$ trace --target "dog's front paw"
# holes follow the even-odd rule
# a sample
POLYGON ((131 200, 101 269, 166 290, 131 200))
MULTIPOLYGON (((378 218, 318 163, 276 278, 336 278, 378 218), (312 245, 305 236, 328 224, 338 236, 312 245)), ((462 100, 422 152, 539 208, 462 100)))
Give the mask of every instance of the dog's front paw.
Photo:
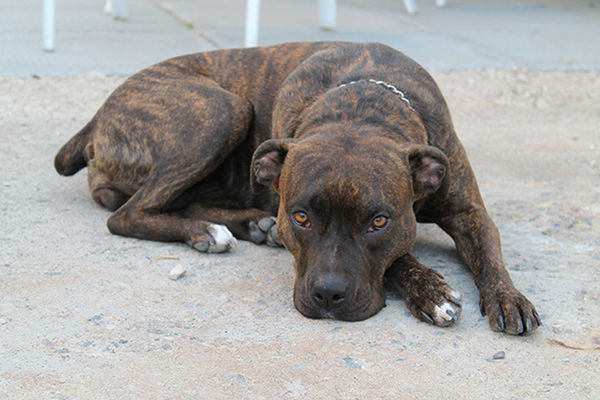
POLYGON ((531 333, 541 325, 541 321, 535 308, 529 300, 517 290, 513 288, 504 290, 498 289, 486 294, 482 294, 480 300, 480 307, 482 315, 487 315, 491 329, 495 331, 502 332, 513 335, 521 335, 531 333))
POLYGON ((199 238, 188 242, 190 246, 201 252, 214 253, 222 253, 228 251, 237 244, 237 241, 233 235, 226 226, 217 224, 209 224, 206 229, 207 233, 199 238))
POLYGON ((405 299, 407 306, 413 315, 421 321, 428 322, 437 326, 444 327, 450 326, 456 322, 461 312, 461 294, 452 288, 436 275, 431 274, 404 293, 405 299))
POLYGON ((281 247, 282 243, 279 238, 277 232, 277 223, 275 217, 266 217, 261 219, 257 222, 251 221, 249 224, 249 229, 251 238, 254 243, 259 244, 265 243, 272 247, 281 247))

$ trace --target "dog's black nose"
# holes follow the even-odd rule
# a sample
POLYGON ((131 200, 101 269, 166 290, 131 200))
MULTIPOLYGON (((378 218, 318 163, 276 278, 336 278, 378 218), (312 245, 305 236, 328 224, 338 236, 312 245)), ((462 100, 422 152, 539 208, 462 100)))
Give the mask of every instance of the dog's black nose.
POLYGON ((348 296, 349 288, 349 284, 347 280, 339 276, 332 275, 319 278, 312 286, 312 290, 311 294, 313 300, 317 306, 326 311, 332 310, 342 305, 348 296))

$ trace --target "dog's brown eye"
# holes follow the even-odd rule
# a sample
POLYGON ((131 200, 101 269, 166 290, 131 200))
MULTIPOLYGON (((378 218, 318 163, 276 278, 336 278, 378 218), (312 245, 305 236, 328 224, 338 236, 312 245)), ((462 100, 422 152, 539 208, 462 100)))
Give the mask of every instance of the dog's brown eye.
POLYGON ((383 228, 387 225, 388 221, 388 218, 380 215, 380 216, 375 217, 372 221, 372 225, 370 229, 368 230, 371 231, 378 230, 383 228))
POLYGON ((309 227, 310 225, 309 219, 307 214, 305 212, 301 211, 297 211, 293 213, 293 219, 296 224, 303 227, 309 227))

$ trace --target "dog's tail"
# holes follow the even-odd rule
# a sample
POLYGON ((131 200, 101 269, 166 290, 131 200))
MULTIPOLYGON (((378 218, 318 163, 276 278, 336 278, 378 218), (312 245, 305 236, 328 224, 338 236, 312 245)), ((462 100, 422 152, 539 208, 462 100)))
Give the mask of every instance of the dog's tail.
POLYGON ((87 165, 84 155, 85 148, 90 141, 92 132, 95 124, 95 118, 89 122, 60 149, 55 157, 54 164, 56 170, 60 175, 71 176, 87 165))

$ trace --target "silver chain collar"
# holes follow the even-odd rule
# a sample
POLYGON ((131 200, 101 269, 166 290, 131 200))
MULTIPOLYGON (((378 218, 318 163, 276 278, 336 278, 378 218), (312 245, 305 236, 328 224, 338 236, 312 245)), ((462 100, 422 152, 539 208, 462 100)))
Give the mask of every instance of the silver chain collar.
MULTIPOLYGON (((413 111, 415 111, 411 104, 409 100, 402 91, 398 89, 394 86, 384 81, 372 79, 365 80, 366 81, 382 86, 398 96, 402 101, 406 102, 409 108, 413 111)), ((338 87, 344 87, 350 85, 357 84, 363 80, 359 80, 357 81, 351 81, 347 83, 340 84, 338 87)))

